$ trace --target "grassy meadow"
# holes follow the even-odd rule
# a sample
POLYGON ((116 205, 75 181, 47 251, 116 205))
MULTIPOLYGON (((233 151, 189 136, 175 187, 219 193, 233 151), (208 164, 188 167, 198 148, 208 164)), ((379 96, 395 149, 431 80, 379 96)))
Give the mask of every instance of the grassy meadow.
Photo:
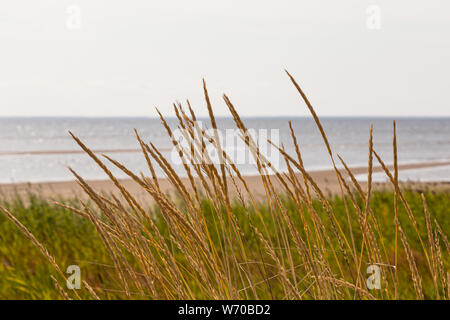
MULTIPOLYGON (((57 259, 58 264, 65 270, 69 265, 80 265, 82 278, 93 287, 101 298, 110 299, 127 298, 121 290, 120 281, 116 273, 111 270, 114 266, 100 237, 90 222, 86 219, 46 200, 30 194, 28 199, 15 198, 17 200, 1 203, 8 211, 15 212, 16 216, 57 259)), ((0 216, 0 299, 62 299, 49 275, 57 275, 53 267, 34 245, 19 231, 15 225, 4 216, 0 216)), ((395 224, 391 214, 393 205, 393 192, 380 191, 373 194, 372 206, 384 236, 383 240, 387 245, 386 249, 389 256, 394 256, 394 236, 395 224)), ((405 230, 419 269, 426 275, 422 280, 425 299, 436 299, 431 276, 427 272, 426 258, 421 252, 420 243, 415 239, 412 225, 408 224, 407 214, 403 208, 399 213, 400 222, 405 225, 405 230)), ((445 230, 450 230, 448 215, 450 215, 450 197, 448 192, 425 192, 431 216, 442 222, 440 226, 445 230)), ((410 273, 407 260, 403 257, 399 262, 399 290, 401 299, 415 299, 415 294, 410 282, 410 273)), ((238 220, 242 223, 244 236, 250 252, 258 250, 247 222, 246 208, 236 203, 233 208, 238 220)), ((259 298, 283 298, 283 289, 277 286, 278 281, 274 279, 271 284, 271 293, 266 283, 259 284, 259 298)), ((340 224, 346 225, 346 212, 342 197, 335 197, 330 200, 340 224)), ((423 212, 422 200, 418 192, 410 191, 404 194, 414 212, 423 212)), ((423 238, 427 236, 425 216, 423 213, 416 218, 423 238)), ((286 200, 286 206, 291 216, 299 216, 299 211, 294 202, 286 200)), ((270 222, 267 204, 259 203, 259 209, 270 222)), ((320 201, 315 200, 314 205, 318 210, 321 217, 326 219, 320 201)), ((90 294, 84 287, 79 293, 82 298, 93 299, 90 294)), ((130 296, 135 299, 145 299, 146 295, 141 295, 136 292, 130 296)), ((447 269, 450 263, 449 254, 444 254, 444 263, 447 269)), ((156 218, 156 224, 165 230, 164 221, 156 218)), ((355 241, 361 244, 361 233, 355 233, 355 241)), ((269 278, 276 275, 276 270, 267 270, 269 278)), ((73 199, 63 201, 77 206, 78 201, 73 199)), ((275 234, 274 226, 271 222, 268 226, 270 233, 275 234)), ((202 204, 206 207, 212 207, 206 199, 202 204)), ((158 217, 158 209, 150 209, 154 215, 158 217)), ((296 226, 301 229, 301 221, 296 218, 296 226)), ((352 215, 357 214, 352 209, 352 215)), ((211 219, 210 224, 215 224, 211 219)))
MULTIPOLYGON (((136 131, 136 138, 148 169, 148 174, 132 172, 122 164, 105 155, 97 155, 76 136, 71 135, 77 143, 108 176, 118 191, 118 195, 101 193, 70 168, 89 200, 61 199, 55 203, 33 194, 0 203, 0 297, 4 299, 292 299, 450 299, 449 246, 448 238, 450 197, 447 191, 409 191, 399 184, 398 174, 396 128, 393 122, 393 170, 388 169, 373 145, 372 128, 368 129, 368 144, 367 183, 360 184, 342 158, 333 153, 324 129, 308 99, 294 79, 287 74, 311 113, 321 134, 335 171, 340 192, 332 197, 319 187, 303 165, 301 147, 291 126, 291 134, 296 156, 286 153, 282 145, 277 147, 288 168, 287 172, 278 172, 260 152, 259 146, 252 138, 230 99, 224 94, 224 99, 248 149, 254 158, 265 193, 265 199, 257 198, 238 169, 213 134, 196 126, 196 115, 187 101, 187 108, 175 103, 174 109, 189 146, 179 145, 165 119, 161 114, 162 124, 182 159, 187 180, 182 179, 167 160, 151 142, 144 142, 136 131), (135 198, 110 171, 106 163, 117 167, 145 191, 149 201, 135 198), (372 172, 375 165, 381 166, 389 180, 389 191, 373 191, 372 172), (70 291, 66 286, 68 265, 77 265, 81 268, 82 288, 70 291), (155 166, 161 167, 177 196, 164 193, 155 174, 155 166), (205 152, 208 144, 214 146, 221 163, 213 165, 205 152)), ((218 129, 205 84, 204 93, 212 129, 218 129)))

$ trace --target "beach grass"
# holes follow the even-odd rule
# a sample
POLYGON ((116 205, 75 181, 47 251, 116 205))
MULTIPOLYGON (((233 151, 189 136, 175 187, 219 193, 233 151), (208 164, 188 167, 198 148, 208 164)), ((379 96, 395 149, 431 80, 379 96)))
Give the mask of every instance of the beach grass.
POLYGON ((98 156, 76 136, 70 133, 80 147, 108 176, 121 195, 105 194, 95 189, 76 172, 69 168, 90 201, 61 200, 54 204, 32 196, 29 200, 3 204, 0 208, 9 221, 3 221, 8 236, 19 241, 3 240, 5 249, 16 243, 29 247, 4 251, 4 267, 11 274, 4 290, 33 298, 61 297, 67 299, 89 298, 208 299, 449 299, 448 192, 413 192, 401 188, 398 179, 398 162, 395 121, 393 125, 393 171, 389 169, 374 147, 372 129, 368 127, 368 146, 367 183, 361 185, 343 159, 334 153, 319 118, 307 97, 293 77, 287 74, 315 121, 334 169, 340 192, 332 198, 322 190, 303 166, 301 147, 289 122, 295 154, 288 154, 283 147, 269 140, 264 142, 275 146, 287 167, 287 172, 279 172, 260 151, 260 142, 255 142, 228 96, 223 97, 246 146, 254 158, 265 193, 264 200, 257 199, 236 165, 219 142, 216 121, 205 83, 203 89, 212 132, 197 126, 195 113, 187 100, 187 112, 180 103, 174 104, 174 109, 188 146, 179 143, 164 117, 160 114, 162 124, 183 162, 187 180, 183 180, 170 163, 152 143, 143 141, 136 131, 136 137, 149 173, 135 173, 107 155, 98 156), (152 201, 152 205, 134 197, 112 173, 106 163, 118 168, 139 185, 152 201), (83 290, 68 290, 65 284, 67 277, 65 270, 68 263, 79 265, 83 273, 83 290), (393 191, 374 191, 372 177, 374 163, 381 165, 393 191), (162 192, 155 171, 155 165, 160 167, 173 187, 177 197, 162 192), (206 150, 208 145, 214 147, 220 163, 213 164, 206 150), (33 252, 28 260, 21 265, 28 252, 33 252))
MULTIPOLYGON (((43 198, 31 194, 26 198, 17 198, 1 204, 10 211, 15 212, 16 216, 56 258, 64 272, 69 265, 80 265, 82 278, 90 284, 102 299, 116 299, 127 298, 121 287, 120 282, 108 252, 96 230, 89 221, 43 198)), ((53 267, 34 245, 22 233, 18 232, 17 227, 4 216, 0 216, 0 299, 63 299, 49 275, 57 276, 53 267)), ((372 206, 384 236, 383 241, 389 245, 387 249, 390 255, 394 255, 394 222, 392 218, 393 196, 392 191, 376 191, 372 198, 372 206)), ((440 192, 424 192, 432 218, 442 221, 441 228, 449 231, 450 197, 447 191, 440 192)), ((422 255, 420 242, 414 240, 414 230, 408 223, 404 208, 400 213, 400 223, 405 226, 405 233, 410 236, 410 243, 419 269, 423 274, 427 274, 426 258, 422 255)), ((399 299, 415 299, 415 293, 410 284, 410 273, 408 263, 404 258, 399 260, 399 299)), ((245 237, 252 240, 249 227, 246 223, 246 208, 237 203, 232 208, 242 225, 245 237)), ((405 191, 405 197, 415 213, 423 211, 422 199, 416 191, 405 191)), ((341 197, 337 196, 330 199, 340 223, 345 226, 346 213, 344 203, 341 197)), ((428 299, 436 299, 432 278, 428 275, 423 280, 424 297, 428 299)), ((290 215, 298 215, 298 209, 293 201, 285 200, 290 215)), ((426 224, 424 215, 417 218, 422 236, 426 237, 426 224)), ((261 298, 272 298, 265 283, 259 285, 261 298)), ((277 281, 272 281, 272 291, 274 298, 283 296, 282 288, 276 288, 277 281)), ((83 298, 92 300, 92 295, 83 287, 78 294, 83 298)), ((77 206, 78 199, 62 199, 61 202, 77 206)), ((265 204, 259 203, 260 210, 269 218, 268 208, 265 204)), ((325 219, 319 200, 313 200, 314 206, 318 208, 321 215, 325 219)), ((246 243, 250 249, 257 250, 257 245, 251 240, 246 243)), ((129 298, 138 299, 146 299, 147 297, 134 293, 129 298)), ((155 223, 164 229, 164 223, 157 218, 155 223)), ((444 254, 447 269, 450 262, 448 254, 444 254)), ((269 232, 275 233, 273 224, 268 223, 269 232)), ((362 241, 359 233, 354 235, 357 243, 362 241)), ((213 205, 206 200, 202 204, 207 207, 213 205)), ((297 227, 302 229, 300 221, 296 221, 297 227)), ((154 208, 150 210, 156 215, 158 210, 154 208)), ((274 269, 271 276, 277 274, 274 269)))

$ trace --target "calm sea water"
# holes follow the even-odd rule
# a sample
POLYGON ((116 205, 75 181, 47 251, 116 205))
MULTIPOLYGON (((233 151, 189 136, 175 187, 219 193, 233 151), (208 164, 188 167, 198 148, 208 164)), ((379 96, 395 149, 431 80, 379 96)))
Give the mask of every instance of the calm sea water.
MULTIPOLYGON (((25 182, 62 181, 74 179, 66 167, 70 166, 87 179, 105 179, 105 175, 85 154, 77 153, 80 149, 67 132, 70 130, 78 136, 93 150, 105 150, 114 158, 123 163, 136 172, 148 173, 143 155, 137 151, 139 147, 134 135, 133 128, 137 129, 145 141, 151 141, 170 159, 170 142, 159 120, 148 118, 106 118, 102 119, 82 118, 0 118, 0 183, 25 182)), ((340 154, 351 167, 367 164, 369 129, 371 123, 374 127, 374 147, 388 163, 392 163, 392 118, 322 118, 322 122, 335 154, 340 154)), ((437 161, 450 161, 450 118, 397 118, 399 159, 399 163, 411 163, 437 161)), ((245 118, 246 126, 256 130, 267 129, 270 138, 270 129, 279 130, 279 141, 284 144, 289 153, 294 153, 289 133, 288 122, 291 119, 301 148, 305 165, 310 170, 329 168, 331 163, 318 130, 311 118, 245 118)), ((404 180, 441 181, 450 181, 450 166, 442 166, 438 168, 403 171, 399 177, 404 180)), ((256 174, 256 167, 248 162, 239 166, 245 175, 256 174)), ((222 130, 234 128, 232 119, 221 118, 217 123, 222 130)), ((231 147, 230 153, 238 154, 243 151, 238 147, 231 147)), ((169 120, 171 126, 176 129, 176 121, 169 120)), ((112 169, 120 177, 125 177, 120 171, 112 169)), ((385 178, 381 175, 376 175, 374 179, 381 180, 385 178)), ((284 163, 280 163, 280 170, 285 169, 284 163)), ((205 126, 209 126, 208 120, 203 119, 205 126)), ((163 176, 162 170, 157 174, 163 176)))

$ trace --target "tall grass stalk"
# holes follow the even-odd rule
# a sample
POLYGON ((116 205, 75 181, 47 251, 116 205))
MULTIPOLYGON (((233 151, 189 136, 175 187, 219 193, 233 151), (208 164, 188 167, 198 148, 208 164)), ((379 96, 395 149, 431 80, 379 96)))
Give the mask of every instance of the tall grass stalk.
MULTIPOLYGON (((299 142, 290 122, 290 132, 296 155, 289 155, 282 146, 275 145, 287 166, 287 172, 279 172, 269 160, 265 158, 230 99, 226 95, 222 96, 246 145, 253 156, 265 194, 264 206, 258 199, 216 135, 212 135, 195 124, 197 119, 189 102, 187 113, 179 102, 173 105, 179 124, 191 145, 187 147, 179 144, 165 118, 159 113, 162 124, 181 158, 187 180, 183 179, 153 143, 144 141, 136 130, 136 137, 150 174, 134 173, 119 162, 106 155, 98 156, 75 135, 70 133, 77 143, 108 176, 121 196, 106 196, 94 189, 74 170, 70 169, 78 183, 96 207, 84 203, 77 209, 62 203, 60 205, 91 221, 102 240, 114 264, 114 269, 118 279, 117 288, 128 299, 133 293, 143 298, 164 299, 399 299, 401 290, 413 290, 417 299, 431 298, 449 299, 449 272, 447 266, 449 247, 447 237, 436 220, 432 223, 432 218, 423 196, 424 213, 413 212, 407 202, 399 185, 398 176, 396 129, 394 122, 393 148, 394 154, 394 173, 392 174, 374 148, 371 126, 368 151, 368 180, 365 191, 343 159, 337 155, 344 169, 338 169, 332 149, 320 120, 306 95, 291 74, 287 73, 291 81, 313 117, 334 167, 346 215, 345 219, 339 219, 328 197, 304 167, 299 142), (394 221, 395 234, 394 243, 387 242, 371 204, 373 160, 374 155, 381 165, 394 189, 393 198, 394 204, 389 213, 394 221), (154 201, 157 211, 151 211, 127 189, 108 168, 107 163, 116 167, 137 183, 154 201), (381 271, 381 290, 369 290, 366 284, 368 264, 378 266, 381 271), (162 192, 156 173, 155 165, 160 167, 178 195, 177 200, 162 192), (212 143, 221 161, 218 166, 204 160, 206 145, 212 143), (424 243, 415 217, 419 214, 425 214, 428 245, 424 243), (409 267, 407 279, 399 276, 400 259, 406 259, 409 267), (424 296, 423 279, 431 277, 434 291, 424 296), (417 256, 424 254, 428 267, 425 271, 416 264, 417 256), (409 241, 420 241, 421 253, 413 251, 409 241), (405 207, 406 215, 400 218, 399 201, 405 207), (406 225, 413 228, 415 234, 406 234, 406 225), (245 210, 244 214, 236 212, 236 204, 245 210), (398 232, 404 250, 398 249, 398 232)), ((55 259, 35 237, 6 208, 0 207, 1 211, 37 246, 55 268, 60 281, 66 279, 55 259)), ((212 128, 218 128, 206 85, 203 81, 204 96, 212 128)), ((61 295, 67 299, 78 298, 76 291, 65 291, 52 276, 61 295)), ((102 298, 102 292, 94 289, 84 280, 84 286, 96 300, 102 298)))

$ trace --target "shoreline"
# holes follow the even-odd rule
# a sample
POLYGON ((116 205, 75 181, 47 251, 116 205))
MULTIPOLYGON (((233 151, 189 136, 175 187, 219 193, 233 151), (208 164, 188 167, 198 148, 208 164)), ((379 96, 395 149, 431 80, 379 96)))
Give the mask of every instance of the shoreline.
MULTIPOLYGON (((31 183, 12 183, 0 184, 0 197, 7 198, 18 196, 25 196, 30 193, 34 193, 50 199, 63 198, 86 198, 86 196, 81 188, 74 179, 70 181, 47 182, 31 183)), ((326 193, 331 195, 340 193, 339 184, 334 170, 330 169, 324 170, 308 170, 308 172, 322 190, 326 193)), ((425 182, 399 182, 402 187, 422 189, 426 188, 450 190, 450 183, 445 181, 425 182)), ((264 198, 264 188, 260 176, 256 175, 242 176, 255 197, 264 198)), ((86 180, 94 189, 100 192, 118 194, 118 190, 110 180, 86 180)), ((138 198, 144 197, 150 199, 150 197, 139 185, 130 179, 118 179, 124 186, 129 191, 138 198)), ((399 171, 413 169, 422 169, 449 165, 450 162, 430 162, 426 163, 415 163, 399 165, 399 171)), ((164 193, 171 193, 175 190, 166 177, 158 179, 161 188, 164 193)), ((367 167, 350 167, 351 170, 354 175, 367 174, 367 167)), ((392 188, 389 183, 379 182, 374 182, 375 189, 392 188)), ((282 186, 272 174, 274 186, 279 187, 282 191, 282 186)), ((383 172, 383 169, 379 166, 373 166, 373 173, 383 172)), ((181 178, 182 182, 189 185, 189 180, 186 178, 181 178)), ((230 188, 230 193, 236 195, 236 188, 230 188)), ((345 177, 348 178, 344 170, 339 168, 345 177)), ((366 182, 358 181, 361 186, 365 186, 366 182)), ((388 165, 389 170, 393 170, 393 165, 388 165)), ((237 187, 242 188, 242 184, 239 182, 237 187)), ((296 176, 302 176, 298 172, 296 176)))
MULTIPOLYGON (((56 155, 79 154, 85 154, 85 151, 81 149, 76 149, 72 150, 41 150, 35 151, 37 150, 25 151, 0 151, 0 156, 6 156, 29 155, 56 155)), ((94 154, 111 153, 139 153, 143 150, 134 148, 135 149, 95 149, 91 150, 94 154)), ((172 148, 159 148, 160 151, 165 152, 170 151, 172 148)))

